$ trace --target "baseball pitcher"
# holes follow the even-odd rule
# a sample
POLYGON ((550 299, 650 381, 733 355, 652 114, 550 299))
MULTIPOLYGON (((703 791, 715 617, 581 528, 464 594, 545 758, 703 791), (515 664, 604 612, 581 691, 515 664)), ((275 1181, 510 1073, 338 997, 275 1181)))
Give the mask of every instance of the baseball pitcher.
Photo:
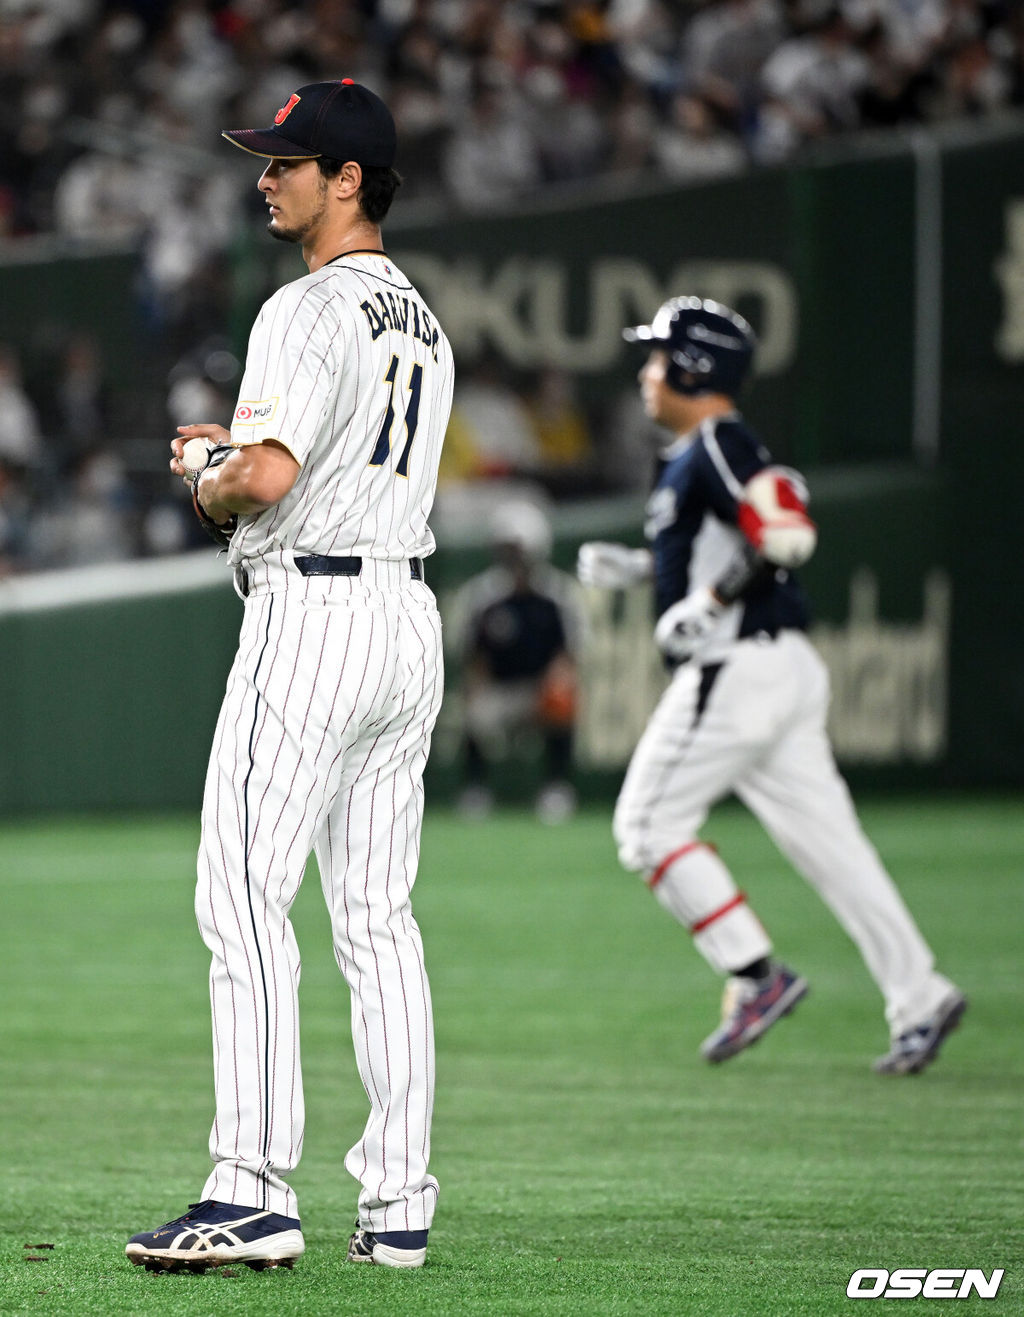
POLYGON ((435 1066, 431 1006, 421 940, 410 902, 419 853, 425 763, 442 690, 440 623, 422 563, 435 547, 427 524, 453 389, 452 350, 434 314, 383 248, 380 227, 395 193, 395 126, 386 105, 365 88, 347 79, 299 87, 266 129, 225 132, 231 143, 267 161, 260 181, 272 237, 300 245, 309 273, 272 295, 254 323, 231 433, 211 424, 181 427, 170 470, 190 480, 198 514, 224 544, 245 609, 240 641, 217 725, 203 802, 196 913, 210 955, 216 1102, 210 1145, 214 1166, 197 1205, 163 1227, 135 1235, 125 1250, 133 1262, 170 1270, 242 1262, 258 1268, 291 1264, 304 1250, 297 1198, 287 1179, 302 1151, 304 1120, 297 995, 301 962, 289 916, 310 852, 315 852, 332 924, 335 956, 350 989, 353 1043, 371 1113, 344 1163, 360 1185, 357 1227, 348 1244, 349 1260, 401 1268, 422 1266, 439 1185, 428 1169, 435 1066))

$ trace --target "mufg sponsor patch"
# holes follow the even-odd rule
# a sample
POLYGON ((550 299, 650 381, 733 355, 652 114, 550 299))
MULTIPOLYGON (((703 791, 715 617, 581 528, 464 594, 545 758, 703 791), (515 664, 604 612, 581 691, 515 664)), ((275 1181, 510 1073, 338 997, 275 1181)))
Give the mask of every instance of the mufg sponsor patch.
POLYGON ((277 396, 269 399, 257 400, 242 400, 237 404, 233 418, 233 424, 242 425, 262 425, 271 421, 275 415, 279 400, 277 396))

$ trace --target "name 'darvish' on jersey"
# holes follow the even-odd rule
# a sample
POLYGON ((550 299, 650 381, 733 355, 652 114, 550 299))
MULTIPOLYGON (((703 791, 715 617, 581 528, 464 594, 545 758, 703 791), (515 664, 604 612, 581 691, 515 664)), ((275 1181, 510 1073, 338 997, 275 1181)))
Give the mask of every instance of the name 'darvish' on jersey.
POLYGON ((387 329, 408 334, 422 341, 430 348, 434 361, 437 361, 438 330, 433 325, 429 312, 415 301, 405 297, 396 297, 392 292, 375 292, 372 299, 364 300, 360 305, 367 319, 374 340, 387 329))

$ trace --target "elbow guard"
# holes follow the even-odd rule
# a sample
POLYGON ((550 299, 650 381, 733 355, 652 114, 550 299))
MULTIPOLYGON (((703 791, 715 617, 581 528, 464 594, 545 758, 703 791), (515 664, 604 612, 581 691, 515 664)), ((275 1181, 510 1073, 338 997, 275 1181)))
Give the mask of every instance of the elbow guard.
POLYGON ((793 469, 770 465, 759 472, 745 485, 738 509, 738 524, 741 531, 760 556, 769 563, 788 569, 799 567, 811 558, 817 543, 817 528, 807 515, 808 491, 802 477, 793 469))

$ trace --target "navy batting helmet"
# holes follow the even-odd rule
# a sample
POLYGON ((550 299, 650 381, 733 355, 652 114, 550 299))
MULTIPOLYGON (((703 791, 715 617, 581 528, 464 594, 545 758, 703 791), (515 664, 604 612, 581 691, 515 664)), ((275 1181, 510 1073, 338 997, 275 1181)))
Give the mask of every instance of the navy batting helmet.
POLYGON ((664 379, 670 387, 683 394, 720 393, 733 397, 739 392, 751 364, 757 338, 747 321, 736 312, 716 301, 685 296, 670 299, 660 307, 650 324, 625 329, 622 336, 629 342, 644 343, 667 350, 669 362, 664 379))

